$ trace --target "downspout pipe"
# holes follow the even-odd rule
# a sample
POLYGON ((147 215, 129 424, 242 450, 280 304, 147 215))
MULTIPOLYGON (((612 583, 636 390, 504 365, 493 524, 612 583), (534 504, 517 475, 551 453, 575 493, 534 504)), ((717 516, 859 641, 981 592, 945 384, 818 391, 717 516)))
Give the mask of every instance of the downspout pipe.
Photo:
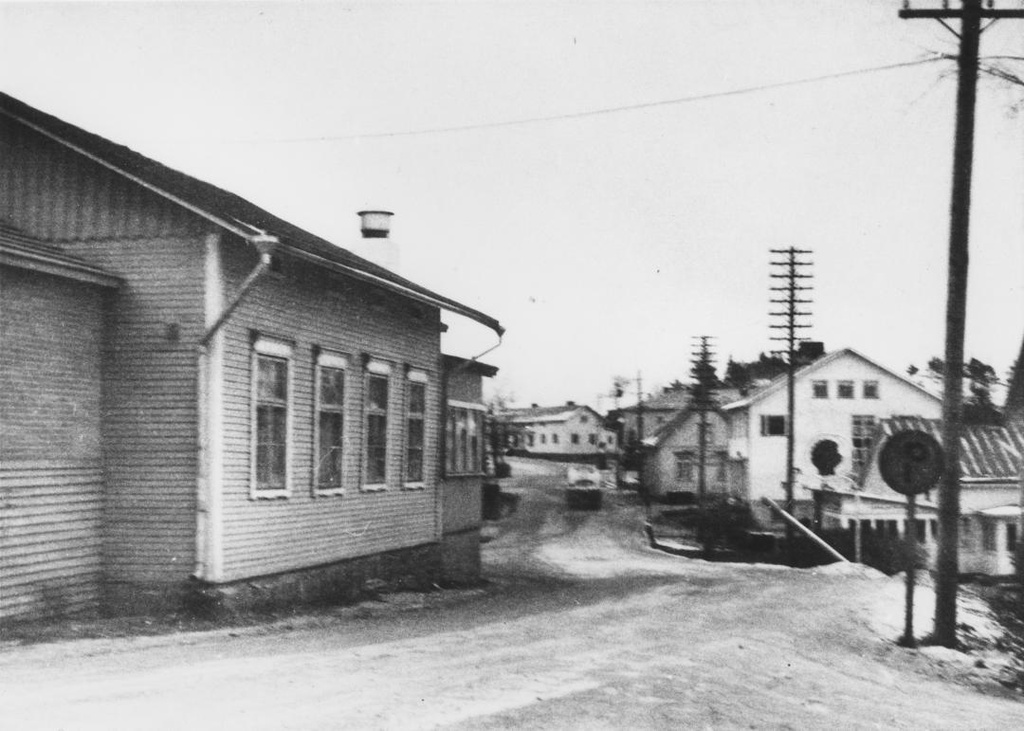
MULTIPOLYGON (((260 233, 246 239, 258 249, 259 262, 243 281, 229 303, 223 307, 207 327, 197 346, 197 371, 198 375, 197 404, 199 455, 197 474, 197 529, 195 567, 194 576, 201 581, 214 582, 220 580, 222 572, 221 507, 220 441, 222 437, 220 387, 221 372, 219 363, 222 353, 215 338, 247 295, 271 266, 272 255, 279 245, 278 237, 260 233)), ((206 283, 208 322, 218 306, 221 283, 219 236, 215 235, 208 240, 206 283)))
POLYGON ((226 323, 254 285, 271 266, 272 256, 280 242, 276 236, 261 234, 248 239, 257 249, 260 255, 260 259, 257 265, 247 276, 232 300, 225 308, 213 324, 208 328, 200 342, 200 347, 205 348, 216 334, 226 323))

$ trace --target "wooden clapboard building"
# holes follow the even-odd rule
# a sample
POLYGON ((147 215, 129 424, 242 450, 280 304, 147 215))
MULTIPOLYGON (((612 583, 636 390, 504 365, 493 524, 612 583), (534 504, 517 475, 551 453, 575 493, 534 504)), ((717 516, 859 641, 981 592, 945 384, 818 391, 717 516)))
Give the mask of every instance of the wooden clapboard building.
MULTIPOLYGON (((463 315, 501 334, 499 322, 297 228, 240 198, 0 94, 0 497, 0 620, 91 610, 128 611, 160 609, 197 594, 215 602, 265 603, 354 595, 368 579, 409 586, 442 580, 443 373, 440 310, 463 315)), ((364 212, 364 235, 386 238, 389 213, 364 212)))

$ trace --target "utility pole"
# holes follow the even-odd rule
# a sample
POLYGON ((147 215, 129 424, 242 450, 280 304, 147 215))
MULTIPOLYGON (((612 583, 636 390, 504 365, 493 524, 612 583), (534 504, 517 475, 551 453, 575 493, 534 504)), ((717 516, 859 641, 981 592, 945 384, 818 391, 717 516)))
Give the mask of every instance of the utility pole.
POLYGON ((912 9, 908 0, 898 15, 905 19, 934 19, 959 37, 960 44, 949 235, 945 354, 946 373, 944 382, 942 435, 945 454, 945 471, 940 485, 938 502, 939 542, 937 557, 936 601, 933 639, 935 643, 952 648, 956 646, 956 606, 958 586, 958 543, 960 456, 960 437, 962 417, 962 386, 971 192, 976 95, 981 27, 982 20, 1024 19, 1024 10, 996 9, 992 0, 983 7, 982 0, 961 0, 959 8, 950 8, 948 0, 944 0, 941 9, 912 9), (959 33, 945 21, 959 18, 961 22, 959 33))
POLYGON ((638 446, 641 445, 644 438, 643 400, 642 373, 638 371, 637 378, 637 394, 638 398, 637 407, 637 434, 638 446))
POLYGON ((699 413, 698 440, 698 509, 702 518, 705 506, 706 494, 707 433, 709 412, 715 408, 715 394, 716 378, 713 358, 714 354, 711 348, 712 336, 695 336, 695 351, 693 356, 691 373, 694 379, 692 390, 691 406, 699 413))
MULTIPOLYGON (((770 253, 776 258, 769 262, 774 271, 769 277, 782 282, 774 282, 770 289, 773 294, 769 301, 774 305, 783 305, 782 309, 770 312, 770 316, 777 321, 769 327, 783 332, 770 339, 786 343, 786 349, 773 351, 777 354, 785 354, 787 366, 787 412, 785 428, 786 443, 786 471, 783 484, 786 498, 785 509, 791 516, 794 511, 793 477, 794 469, 795 403, 794 386, 798 343, 807 339, 799 336, 799 331, 811 327, 805 320, 811 313, 800 309, 804 305, 811 304, 805 293, 813 289, 804 281, 813 278, 808 274, 800 273, 812 264, 805 259, 812 251, 790 247, 786 249, 771 249, 770 253)), ((794 547, 795 532, 788 521, 786 527, 786 544, 791 564, 795 558, 794 547)))

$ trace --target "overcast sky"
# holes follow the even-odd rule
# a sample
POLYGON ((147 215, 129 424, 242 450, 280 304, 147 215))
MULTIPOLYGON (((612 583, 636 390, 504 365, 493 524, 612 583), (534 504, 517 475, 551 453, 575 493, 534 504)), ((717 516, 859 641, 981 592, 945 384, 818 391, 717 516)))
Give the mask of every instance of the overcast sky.
MULTIPOLYGON (((792 246, 814 250, 813 336, 831 349, 849 346, 899 371, 943 352, 949 197, 956 76, 950 59, 876 72, 868 70, 956 53, 956 38, 935 21, 898 19, 898 0, 675 0, 671 2, 225 3, 0 3, 0 89, 34 106, 227 189, 341 246, 358 238, 356 211, 366 207, 392 209, 403 275, 498 318, 509 329, 502 346, 484 358, 501 369, 496 385, 522 405, 576 400, 607 408, 612 375, 644 375, 645 389, 688 377, 694 335, 714 335, 719 359, 751 359, 769 348, 769 249, 792 246)), ((1006 373, 1020 346, 1024 322, 1024 88, 986 78, 980 85, 966 351, 1006 373)), ((1024 21, 1001 21, 984 33, 982 55, 1024 56, 1024 21)), ((445 350, 469 357, 495 344, 488 330, 451 319, 445 350)), ((1024 62, 1004 61, 1004 67, 1024 77, 1024 62)), ((915 7, 938 6, 940 0, 914 0, 915 7)), ((1022 0, 999 0, 1000 7, 1022 7, 1022 0)))

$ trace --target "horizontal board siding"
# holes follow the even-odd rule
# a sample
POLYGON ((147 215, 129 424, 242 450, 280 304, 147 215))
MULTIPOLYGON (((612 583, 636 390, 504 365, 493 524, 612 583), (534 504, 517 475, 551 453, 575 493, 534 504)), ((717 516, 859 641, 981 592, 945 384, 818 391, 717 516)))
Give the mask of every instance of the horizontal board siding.
MULTIPOLYGON (((296 262, 287 262, 285 275, 271 274, 259 282, 225 329, 224 392, 224 553, 225 581, 270 574, 439 541, 437 458, 440 387, 438 368, 440 333, 437 309, 410 310, 408 303, 356 282, 331 278, 296 262), (292 342, 291 455, 291 496, 284 499, 250 499, 251 339, 254 330, 265 336, 292 342), (349 364, 346 379, 346 435, 343 471, 346 493, 341 496, 316 496, 312 490, 315 351, 315 346, 347 355, 349 364), (388 490, 378 492, 360 491, 363 443, 364 353, 392 365, 390 385, 388 490), (403 489, 400 477, 404 465, 406 365, 428 373, 424 455, 425 489, 403 489)), ((232 291, 256 262, 252 255, 226 248, 225 269, 232 291)))
POLYGON ((44 618, 98 609, 101 593, 101 565, 103 498, 102 469, 98 461, 88 463, 40 462, 0 462, 0 620, 28 616, 44 618))
POLYGON ((106 481, 104 556, 108 578, 117 582, 153 581, 178 582, 188 578, 194 563, 197 441, 196 402, 197 344, 204 330, 204 234, 209 225, 183 208, 19 125, 5 121, 0 140, 0 215, 32 236, 61 245, 65 250, 122 278, 124 284, 111 296, 105 315, 102 361, 101 439, 106 481))
POLYGON ((101 400, 100 377, 103 296, 100 289, 54 276, 0 266, 0 461, 72 459, 97 459, 100 453, 100 414, 101 400))
POLYGON ((105 551, 106 579, 120 583, 176 583, 186 580, 194 568, 197 455, 197 343, 203 332, 203 246, 199 238, 164 238, 76 242, 68 248, 127 280, 117 295, 104 352, 105 381, 104 386, 103 434, 107 484, 105 551))

